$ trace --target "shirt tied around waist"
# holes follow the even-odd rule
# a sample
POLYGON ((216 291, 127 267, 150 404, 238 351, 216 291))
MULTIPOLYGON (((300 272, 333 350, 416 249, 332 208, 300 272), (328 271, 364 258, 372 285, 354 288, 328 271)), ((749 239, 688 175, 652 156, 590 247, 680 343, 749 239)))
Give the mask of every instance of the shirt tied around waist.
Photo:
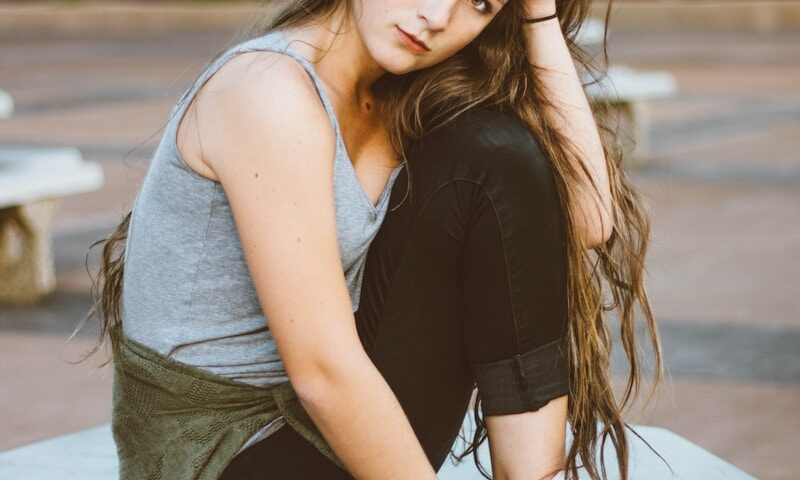
POLYGON ((115 349, 112 388, 112 432, 119 458, 120 479, 166 478, 217 480, 248 439, 266 424, 281 415, 292 428, 340 468, 347 470, 332 450, 304 409, 290 383, 286 382, 265 388, 237 382, 171 359, 144 345, 122 335, 119 349, 115 349))

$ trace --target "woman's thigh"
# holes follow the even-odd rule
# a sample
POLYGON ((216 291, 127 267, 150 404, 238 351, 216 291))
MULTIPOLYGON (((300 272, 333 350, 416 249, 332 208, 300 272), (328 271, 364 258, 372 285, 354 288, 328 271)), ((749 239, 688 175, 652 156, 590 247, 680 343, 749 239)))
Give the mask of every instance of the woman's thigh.
POLYGON ((296 432, 289 425, 285 425, 265 439, 260 441, 249 447, 235 457, 225 470, 219 480, 353 480, 352 476, 332 462, 315 447, 296 432))
MULTIPOLYGON (((566 314, 566 268, 560 208, 551 170, 525 128, 511 117, 487 110, 477 110, 428 136, 393 184, 389 211, 368 252, 356 320, 359 335, 369 356, 395 393, 433 467, 439 469, 458 435, 476 381, 481 392, 484 414, 506 414, 538 409, 549 400, 565 393, 566 377, 563 343, 566 314), (406 185, 408 173, 413 178, 410 192, 406 185)), ((344 473, 310 445, 302 445, 286 431, 282 437, 277 433, 239 455, 256 459, 252 468, 266 472, 311 466, 315 471, 291 478, 333 478, 344 473)))

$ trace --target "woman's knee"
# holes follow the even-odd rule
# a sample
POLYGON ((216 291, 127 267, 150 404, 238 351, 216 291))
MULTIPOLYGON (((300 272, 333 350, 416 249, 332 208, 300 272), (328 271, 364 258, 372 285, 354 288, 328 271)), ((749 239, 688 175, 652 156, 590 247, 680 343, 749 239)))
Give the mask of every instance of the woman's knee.
POLYGON ((415 157, 412 172, 416 169, 427 179, 435 178, 440 184, 454 178, 476 181, 485 187, 490 194, 516 189, 515 195, 524 194, 535 195, 534 200, 550 203, 558 198, 551 164, 544 154, 535 137, 521 120, 510 114, 483 108, 478 108, 461 115, 446 125, 426 135, 415 157))
MULTIPOLYGON (((516 307, 515 317, 531 315, 542 301, 557 302, 565 295, 567 263, 564 214, 551 164, 526 126, 516 117, 489 109, 475 109, 430 135, 420 152, 430 155, 420 159, 429 165, 418 178, 423 180, 422 208, 430 204, 435 195, 441 196, 447 190, 447 203, 453 207, 442 211, 447 216, 459 215, 458 226, 475 231, 463 231, 462 238, 472 237, 472 249, 497 249, 496 262, 504 261, 512 303, 516 307)), ((534 345, 519 345, 523 349, 534 345)))
POLYGON ((520 256, 525 249, 548 255, 562 253, 565 242, 564 213, 553 168, 533 135, 522 121, 512 115, 488 109, 476 109, 463 115, 444 127, 432 133, 420 151, 425 154, 423 178, 428 198, 443 185, 454 181, 469 182, 480 186, 485 198, 478 195, 462 195, 470 204, 461 207, 468 214, 478 215, 488 208, 496 216, 503 242, 511 249, 507 254, 513 258, 520 256))

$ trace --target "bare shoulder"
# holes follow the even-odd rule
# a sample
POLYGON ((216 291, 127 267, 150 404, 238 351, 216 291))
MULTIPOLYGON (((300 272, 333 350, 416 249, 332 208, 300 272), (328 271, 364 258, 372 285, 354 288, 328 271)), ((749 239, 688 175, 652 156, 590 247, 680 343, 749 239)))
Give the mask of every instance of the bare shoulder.
POLYGON ((311 79, 294 59, 259 53, 248 58, 237 58, 208 91, 208 102, 200 106, 200 130, 207 145, 208 158, 225 192, 252 280, 287 372, 298 393, 312 385, 335 365, 352 365, 351 361, 366 359, 358 337, 338 246, 333 178, 335 138, 332 126, 311 79))
POLYGON ((235 154, 242 149, 255 148, 261 141, 281 142, 293 137, 290 133, 313 132, 305 141, 316 143, 321 150, 329 149, 332 156, 335 143, 335 137, 324 107, 307 72, 296 60, 284 54, 270 51, 251 51, 237 54, 223 64, 199 90, 188 110, 194 109, 193 115, 186 115, 181 125, 197 139, 196 143, 191 140, 192 135, 177 135, 185 140, 187 163, 196 170, 206 168, 207 177, 219 181, 219 170, 228 167, 240 157, 235 154), (188 161, 193 156, 195 165, 188 161))

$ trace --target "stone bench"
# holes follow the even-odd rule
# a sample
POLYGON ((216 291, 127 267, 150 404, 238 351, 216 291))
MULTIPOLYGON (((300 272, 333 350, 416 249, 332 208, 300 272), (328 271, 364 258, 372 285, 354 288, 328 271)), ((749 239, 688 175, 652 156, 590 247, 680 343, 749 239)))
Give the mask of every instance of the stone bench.
MULTIPOLYGON (((608 67, 608 74, 600 83, 589 85, 587 89, 590 96, 595 99, 608 102, 620 118, 623 133, 622 144, 631 165, 644 164, 650 158, 649 139, 649 124, 647 110, 647 101, 667 98, 677 93, 677 83, 675 77, 668 72, 654 71, 640 71, 626 66, 612 65, 608 67)), ((602 44, 604 33, 604 23, 596 19, 588 19, 578 31, 577 40, 582 46, 589 48, 602 44)), ((587 75, 583 81, 590 80, 587 75)))
MULTIPOLYGON (((0 453, 0 478, 34 480, 114 480, 118 478, 118 467, 116 451, 109 423, 101 426, 58 437, 0 453)), ((634 480, 754 480, 754 478, 698 446, 663 428, 639 425, 632 426, 670 464, 669 468, 637 437, 628 431, 631 456, 630 478, 634 480)), ((448 457, 437 476, 443 480, 483 480, 484 478, 477 469, 471 454, 457 465, 453 465, 453 456, 448 457)), ((606 441, 605 459, 610 479, 617 479, 616 462, 611 441, 606 441)), ((487 471, 491 472, 491 462, 487 439, 478 450, 481 463, 487 471)), ((471 413, 465 416, 465 431, 471 434, 471 413)), ((463 441, 457 440, 454 450, 459 454, 464 450, 463 441)), ((568 433, 567 447, 571 441, 568 433)))
POLYGON ((0 120, 10 118, 13 113, 14 107, 13 99, 8 93, 1 89, 0 90, 0 120))
POLYGON ((0 279, 0 303, 23 305, 32 303, 55 289, 55 272, 50 225, 61 197, 98 190, 105 181, 100 164, 84 161, 79 150, 71 147, 49 147, 0 145, 0 279))
POLYGON ((603 22, 594 18, 588 18, 581 26, 577 33, 576 41, 583 46, 589 46, 598 45, 602 43, 604 36, 604 32, 605 30, 603 22))
POLYGON ((667 98, 677 92, 677 83, 673 75, 667 72, 655 71, 639 71, 625 66, 613 65, 608 68, 607 76, 600 82, 587 86, 588 93, 593 98, 607 101, 619 116, 623 135, 620 139, 627 157, 626 161, 630 165, 642 165, 650 159, 649 136, 648 101, 667 98))

